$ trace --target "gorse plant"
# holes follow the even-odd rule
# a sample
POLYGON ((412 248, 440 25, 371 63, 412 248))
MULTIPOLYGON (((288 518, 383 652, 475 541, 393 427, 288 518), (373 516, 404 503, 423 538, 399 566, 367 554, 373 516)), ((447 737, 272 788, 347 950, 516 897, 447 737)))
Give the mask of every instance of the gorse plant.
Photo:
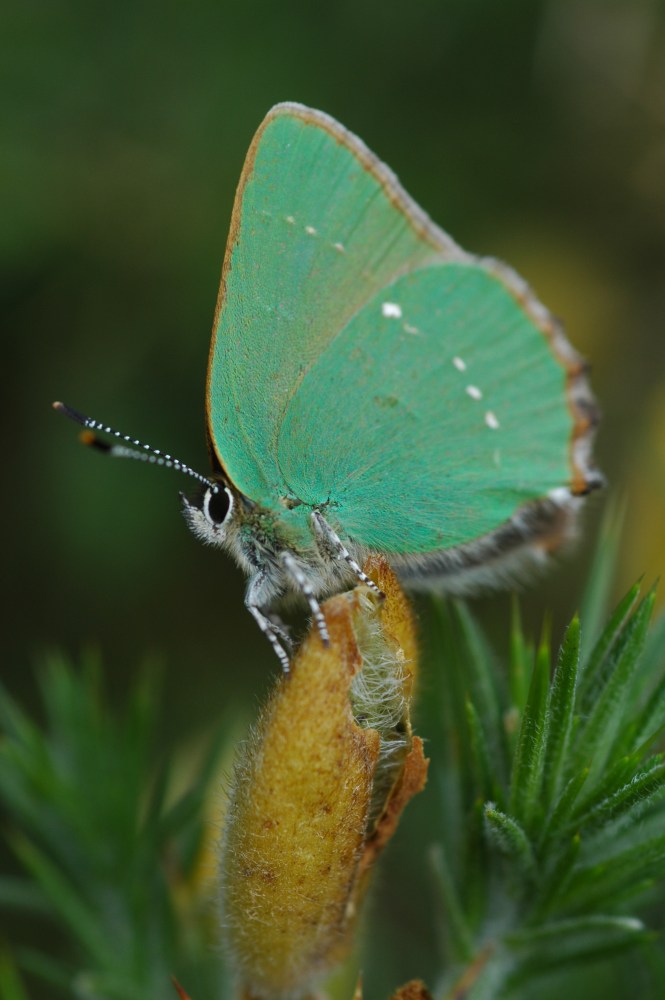
MULTIPOLYGON (((382 922, 372 908, 361 925, 364 1000, 386 1000, 401 985, 394 968, 424 977, 435 1000, 518 1000, 665 996, 665 962, 657 931, 665 874, 665 759, 656 751, 665 722, 665 621, 649 627, 655 595, 633 586, 602 628, 598 627, 604 578, 595 572, 581 618, 571 621, 553 663, 547 627, 537 646, 526 638, 515 606, 507 671, 497 671, 494 655, 464 603, 436 602, 422 670, 427 677, 419 724, 431 762, 428 788, 416 799, 419 824, 416 862, 432 872, 428 919, 439 948, 421 972, 387 951, 382 922)), ((209 794, 217 794, 219 755, 227 739, 224 724, 188 794, 171 802, 168 767, 156 757, 155 685, 139 683, 121 719, 103 705, 98 667, 88 662, 80 672, 55 659, 42 675, 46 725, 38 726, 4 693, 0 705, 4 736, 0 750, 0 793, 9 818, 5 828, 25 876, 0 881, 0 902, 6 912, 32 916, 57 928, 58 946, 27 947, 17 934, 0 964, 1 1000, 41 996, 139 1000, 175 997, 169 978, 175 974, 193 1000, 234 997, 237 991, 216 942, 219 933, 210 902, 218 890, 215 878, 201 884, 198 866, 205 834, 204 805, 209 794)), ((260 735, 257 759, 239 766, 243 814, 231 837, 236 855, 225 854, 224 882, 235 879, 235 900, 224 909, 227 940, 245 939, 248 898, 260 936, 261 917, 255 889, 269 869, 228 871, 237 856, 247 865, 242 816, 258 809, 252 790, 262 764, 260 735)), ((365 798, 374 819, 361 823, 358 845, 350 847, 353 910, 339 908, 344 933, 356 930, 355 907, 368 877, 367 848, 380 828, 370 769, 365 798)), ((349 696, 348 720, 342 724, 368 761, 382 756, 367 703, 373 689, 395 695, 395 683, 372 683, 349 696)), ((362 615, 380 616, 374 602, 358 598, 350 603, 361 655, 392 661, 400 652, 385 653, 377 624, 369 628, 362 615)), ((295 725, 271 731, 272 747, 285 742, 290 773, 289 814, 296 830, 299 778, 291 766, 307 710, 301 708, 295 725)), ((312 763, 326 787, 316 791, 331 818, 342 799, 335 786, 336 759, 323 766, 319 754, 312 763)), ((310 996, 310 984, 270 987, 270 965, 246 997, 310 996)), ((271 880, 272 906, 297 927, 298 892, 277 902, 271 880)), ((353 996, 356 973, 352 965, 348 976, 327 989, 340 1000, 353 996)), ((427 995, 413 982, 400 997, 427 995)), ((270 774, 260 795, 273 796, 275 781, 270 774)), ((399 711, 390 717, 389 735, 400 729, 399 711)), ((408 720, 397 748, 412 741, 408 720)), ((297 933, 313 947, 302 922, 297 933)), ((358 806, 347 781, 345 797, 358 806)), ((335 614, 345 614, 338 596, 335 614)), ((387 636, 397 634, 387 619, 387 636)))
POLYGON ((438 638, 448 719, 436 754, 432 749, 433 768, 447 773, 447 781, 436 783, 445 795, 443 813, 451 818, 434 850, 434 864, 446 912, 447 965, 437 996, 487 998, 544 996, 548 975, 651 941, 652 935, 630 907, 665 876, 665 765, 662 754, 653 752, 665 724, 665 631, 662 622, 648 638, 654 591, 641 599, 636 585, 619 604, 588 656, 580 656, 580 623, 576 616, 565 633, 552 678, 549 638, 545 637, 535 649, 525 640, 517 614, 513 620, 508 684, 502 692, 480 632, 463 604, 437 606, 438 638))
POLYGON ((5 1000, 50 996, 137 1000, 169 996, 171 974, 178 973, 206 996, 220 995, 220 967, 210 949, 209 908, 193 892, 205 830, 203 806, 219 756, 220 738, 213 743, 188 792, 173 800, 170 762, 158 753, 156 705, 160 702, 154 676, 146 673, 133 689, 123 714, 111 712, 102 695, 100 663, 89 655, 78 671, 58 656, 50 659, 41 674, 41 692, 46 715, 43 727, 30 720, 3 690, 0 705, 3 738, 0 747, 0 794, 9 821, 4 828, 26 875, 0 880, 0 905, 10 914, 36 917, 39 948, 15 940, 13 955, 20 968, 30 974, 30 992, 22 986, 8 954, 0 970, 0 996, 5 1000), (43 943, 56 936, 57 951, 43 943))

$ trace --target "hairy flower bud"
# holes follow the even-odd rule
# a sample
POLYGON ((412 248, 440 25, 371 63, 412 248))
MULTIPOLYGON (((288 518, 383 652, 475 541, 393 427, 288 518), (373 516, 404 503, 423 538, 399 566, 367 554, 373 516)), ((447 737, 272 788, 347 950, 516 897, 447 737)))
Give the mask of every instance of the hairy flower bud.
POLYGON ((261 1000, 301 997, 346 954, 351 943, 358 905, 366 887, 370 867, 394 831, 403 807, 425 783, 426 767, 420 740, 411 734, 409 709, 417 647, 410 611, 395 579, 384 562, 375 561, 368 568, 388 597, 383 603, 365 586, 330 599, 323 607, 331 642, 325 648, 315 627, 308 635, 287 676, 281 677, 236 767, 221 861, 222 911, 226 942, 246 997, 261 1000))

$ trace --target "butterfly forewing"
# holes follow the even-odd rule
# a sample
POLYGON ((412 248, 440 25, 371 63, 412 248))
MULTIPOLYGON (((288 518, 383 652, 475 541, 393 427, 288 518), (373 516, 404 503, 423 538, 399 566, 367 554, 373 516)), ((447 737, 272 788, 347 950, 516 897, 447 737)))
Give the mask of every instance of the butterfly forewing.
POLYGON ((287 404, 297 393, 308 370, 359 309, 398 275, 440 258, 466 259, 466 255, 406 196, 390 172, 360 142, 328 116, 297 105, 277 105, 265 119, 249 151, 238 190, 222 278, 208 374, 208 412, 210 432, 217 455, 233 483, 246 495, 270 508, 289 490, 278 464, 278 441, 287 404))

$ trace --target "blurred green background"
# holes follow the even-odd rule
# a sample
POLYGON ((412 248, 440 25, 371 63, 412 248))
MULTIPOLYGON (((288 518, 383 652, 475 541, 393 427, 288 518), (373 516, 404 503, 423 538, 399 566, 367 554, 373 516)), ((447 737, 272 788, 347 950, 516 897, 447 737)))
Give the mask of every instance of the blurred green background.
MULTIPOLYGON (((244 579, 230 561, 194 541, 179 513, 180 477, 133 463, 109 462, 77 445, 76 428, 52 413, 49 403, 58 398, 176 455, 205 472, 204 387, 210 328, 234 190, 251 136, 271 104, 289 98, 326 110, 363 138, 393 169, 429 214, 469 250, 504 258, 526 277, 547 305, 565 321, 571 340, 593 363, 593 386, 605 413, 596 451, 613 496, 625 499, 628 512, 616 594, 643 572, 649 580, 665 568, 665 8, 655 0, 447 0, 238 3, 208 0, 189 3, 116 0, 113 4, 29 0, 6 7, 0 32, 2 88, 0 255, 3 281, 4 416, 3 673, 11 689, 33 699, 32 669, 44 647, 100 647, 119 696, 146 655, 164 662, 170 735, 190 736, 210 725, 229 702, 244 699, 249 714, 278 666, 243 605, 244 579)), ((605 498, 593 497, 585 521, 585 540, 526 595, 526 610, 536 626, 545 607, 554 606, 556 629, 576 607, 605 498)), ((500 595, 477 606, 503 636, 509 599, 500 595)))

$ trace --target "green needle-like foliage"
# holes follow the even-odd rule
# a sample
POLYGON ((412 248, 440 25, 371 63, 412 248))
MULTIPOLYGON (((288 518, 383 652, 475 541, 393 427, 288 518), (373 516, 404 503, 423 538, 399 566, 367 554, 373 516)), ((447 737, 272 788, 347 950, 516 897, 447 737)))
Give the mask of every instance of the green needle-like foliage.
MULTIPOLYGON (((98 665, 90 657, 78 673, 60 659, 52 659, 42 677, 42 695, 47 717, 44 729, 28 718, 4 691, 0 691, 0 721, 4 735, 0 748, 0 796, 10 820, 7 836, 25 871, 25 877, 0 879, 0 906, 6 910, 49 918, 60 939, 70 942, 56 959, 50 951, 18 950, 18 963, 48 995, 105 1000, 149 1000, 176 995, 169 979, 174 974, 202 987, 220 979, 219 962, 211 962, 209 916, 195 901, 175 907, 174 899, 189 899, 205 828, 203 804, 219 754, 219 744, 212 747, 187 793, 172 802, 168 765, 156 755, 155 684, 146 678, 137 684, 122 715, 111 713, 102 698, 98 665)), ((0 998, 20 1000, 25 996, 13 962, 0 960, 0 998)))
MULTIPOLYGON (((431 644, 432 672, 439 677, 438 705, 445 712, 432 748, 433 771, 443 773, 441 815, 448 818, 433 863, 445 911, 445 971, 436 995, 445 998, 526 1000, 562 996, 623 998, 620 978, 596 992, 585 976, 600 960, 613 967, 623 952, 641 946, 642 965, 652 967, 639 996, 665 997, 662 959, 652 933, 639 915, 665 878, 665 759, 656 751, 665 723, 665 631, 661 621, 648 633, 655 597, 652 589, 642 598, 636 585, 622 600, 584 657, 583 626, 576 615, 568 627, 553 663, 547 629, 537 649, 524 637, 517 612, 513 617, 508 676, 504 685, 465 604, 439 602, 436 613, 436 634, 431 644)), ((437 727, 430 700, 425 727, 437 727)))

